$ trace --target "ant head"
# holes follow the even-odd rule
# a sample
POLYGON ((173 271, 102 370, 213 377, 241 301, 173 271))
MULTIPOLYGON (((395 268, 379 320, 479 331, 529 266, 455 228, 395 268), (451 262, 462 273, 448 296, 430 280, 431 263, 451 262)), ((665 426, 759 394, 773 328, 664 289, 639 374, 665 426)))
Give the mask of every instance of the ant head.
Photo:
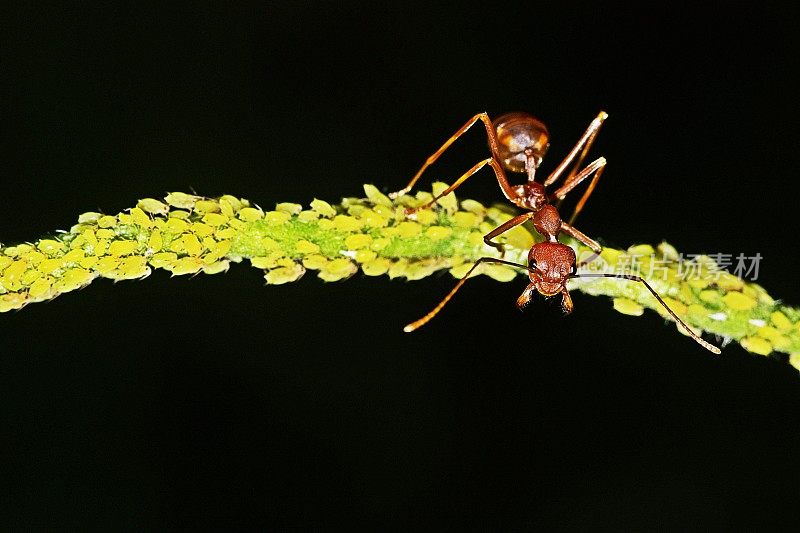
POLYGON ((549 146, 549 133, 546 126, 540 120, 529 114, 521 112, 515 112, 500 116, 494 122, 497 140, 499 144, 500 158, 505 168, 512 172, 524 172, 528 171, 526 164, 530 157, 534 168, 538 167, 549 146))
POLYGON ((538 292, 545 296, 553 296, 561 292, 565 287, 565 283, 574 270, 576 259, 575 253, 569 246, 556 242, 542 242, 534 245, 530 251, 528 259, 530 264, 534 271, 529 273, 529 278, 538 292))

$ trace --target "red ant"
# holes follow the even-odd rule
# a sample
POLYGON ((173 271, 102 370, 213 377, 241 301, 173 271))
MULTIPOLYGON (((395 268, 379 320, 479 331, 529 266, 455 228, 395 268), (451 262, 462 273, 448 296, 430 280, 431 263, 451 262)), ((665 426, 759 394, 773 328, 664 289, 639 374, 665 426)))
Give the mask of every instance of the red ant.
POLYGON ((546 126, 533 116, 525 113, 514 113, 503 115, 494 126, 486 113, 477 114, 444 143, 425 163, 404 189, 391 196, 396 197, 408 191, 418 180, 424 171, 462 134, 479 120, 484 122, 492 156, 476 164, 447 189, 423 206, 407 210, 409 214, 431 206, 440 198, 451 192, 485 165, 490 165, 493 169, 503 193, 512 203, 528 211, 505 222, 483 237, 486 243, 502 251, 502 245, 491 240, 516 226, 532 219, 535 229, 545 238, 544 242, 534 244, 529 252, 527 265, 490 257, 483 257, 477 260, 467 273, 432 311, 403 329, 407 332, 414 331, 428 322, 443 308, 481 263, 493 262, 527 270, 530 282, 515 303, 521 311, 530 301, 535 291, 546 297, 562 294, 562 308, 567 315, 573 311, 573 303, 566 284, 569 279, 583 277, 607 277, 641 282, 684 330, 703 347, 716 354, 721 353, 720 349, 704 340, 684 323, 644 279, 636 275, 597 273, 577 274, 578 269, 595 257, 576 265, 576 255, 572 248, 557 241, 562 231, 588 246, 598 255, 603 248, 571 225, 596 185, 607 162, 602 156, 576 174, 607 115, 602 111, 592 122, 575 147, 543 183, 535 182, 535 173, 549 145, 549 136, 546 126), (569 191, 593 174, 594 178, 575 209, 569 223, 562 220, 556 207, 549 203, 554 199, 562 200, 569 191), (580 152, 581 153, 562 186, 551 195, 546 194, 545 187, 555 182, 580 152), (513 187, 507 180, 504 169, 513 172, 527 172, 529 182, 513 187))

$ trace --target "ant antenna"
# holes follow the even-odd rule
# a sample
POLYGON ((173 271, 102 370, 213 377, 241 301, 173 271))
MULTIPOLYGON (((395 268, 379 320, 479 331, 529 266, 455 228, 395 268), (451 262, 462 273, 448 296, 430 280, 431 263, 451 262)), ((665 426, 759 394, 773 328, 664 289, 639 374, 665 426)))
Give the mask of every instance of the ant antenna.
POLYGON ((678 324, 699 344, 713 353, 720 354, 722 350, 704 340, 696 333, 682 320, 676 314, 647 282, 641 277, 633 275, 598 273, 594 274, 588 273, 586 274, 574 274, 569 277, 576 278, 599 278, 603 277, 608 278, 617 278, 641 282, 667 311, 678 324))
POLYGON ((459 281, 451 291, 428 313, 419 319, 405 326, 403 330, 407 333, 412 332, 426 324, 438 314, 441 310, 464 284, 470 276, 473 271, 482 263, 487 262, 491 262, 503 264, 518 268, 524 269, 528 271, 534 270, 525 265, 505 260, 487 257, 482 257, 476 261, 466 274, 459 281))

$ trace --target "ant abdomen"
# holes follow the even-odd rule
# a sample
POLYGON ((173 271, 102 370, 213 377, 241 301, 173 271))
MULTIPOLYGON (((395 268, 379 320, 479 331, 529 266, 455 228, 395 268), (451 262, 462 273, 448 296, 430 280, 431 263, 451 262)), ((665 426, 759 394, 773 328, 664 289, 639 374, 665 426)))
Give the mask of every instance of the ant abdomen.
POLYGON ((504 167, 511 172, 527 172, 526 163, 529 156, 533 158, 534 167, 538 167, 549 145, 549 133, 545 124, 532 115, 522 112, 514 112, 500 116, 493 122, 499 147, 499 156, 504 167))

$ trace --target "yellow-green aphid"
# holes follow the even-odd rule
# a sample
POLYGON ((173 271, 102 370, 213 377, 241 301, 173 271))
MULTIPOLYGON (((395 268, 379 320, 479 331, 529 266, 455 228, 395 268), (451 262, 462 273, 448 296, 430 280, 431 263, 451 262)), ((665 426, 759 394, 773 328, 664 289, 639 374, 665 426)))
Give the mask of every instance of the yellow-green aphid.
POLYGON ((24 255, 24 259, 27 260, 30 265, 35 266, 37 265, 47 258, 46 254, 36 251, 32 251, 24 255))
POLYGON ((267 270, 266 269, 276 268, 277 262, 278 257, 274 256, 260 256, 250 258, 251 265, 256 268, 267 270))
POLYGON ((425 232, 425 236, 429 238, 434 241, 438 241, 446 239, 452 235, 452 229, 448 227, 442 226, 430 226, 425 232))
POLYGON ((461 202, 461 209, 466 212, 472 213, 481 219, 485 216, 486 212, 486 208, 480 203, 474 200, 466 199, 461 202))
POLYGON ((373 185, 365 184, 363 187, 366 196, 369 201, 376 205, 382 205, 388 207, 392 207, 393 205, 391 200, 387 196, 382 193, 373 185))
POLYGON ((161 253, 156 253, 151 257, 149 262, 153 267, 158 268, 164 268, 169 269, 172 265, 177 259, 177 254, 173 252, 159 252, 161 253))
POLYGON ((190 225, 190 231, 199 237, 205 237, 213 234, 214 230, 212 226, 201 222, 195 222, 190 225))
POLYGON ((194 211, 202 215, 210 213, 218 213, 221 209, 218 202, 210 200, 199 200, 195 202, 194 211))
POLYGON ((169 268, 174 276, 179 275, 197 274, 204 266, 201 260, 195 257, 183 257, 172 263, 169 268))
POLYGON ((371 228, 382 228, 388 226, 388 219, 375 211, 371 209, 366 209, 360 213, 360 219, 365 226, 371 228))
POLYGON ((291 214, 287 212, 283 211, 269 211, 264 214, 264 219, 267 224, 275 226, 284 224, 291 219, 291 214))
POLYGON ((26 297, 27 299, 26 293, 11 293, 7 294, 0 295, 0 312, 6 312, 11 310, 20 309, 27 303, 26 297))
POLYGON ((440 268, 441 264, 437 260, 433 259, 431 260, 413 261, 408 264, 403 275, 410 281, 418 280, 430 275, 440 268))
POLYGON ((169 205, 182 209, 191 210, 195 204, 201 197, 179 192, 171 192, 164 198, 169 205))
POLYGON ((517 273, 515 270, 507 266, 498 264, 484 264, 484 274, 497 281, 504 282, 508 282, 512 280, 516 277, 517 273))
POLYGON ((97 220, 97 224, 99 228, 108 228, 112 227, 117 224, 117 218, 113 216, 106 215, 101 217, 97 220))
POLYGON ((147 266, 145 258, 140 256, 125 257, 121 260, 117 268, 106 273, 105 277, 113 279, 116 281, 122 280, 141 279, 148 276, 151 272, 150 268, 147 266))
POLYGON ((316 254, 320 251, 320 247, 318 245, 306 240, 302 239, 296 242, 295 248, 297 253, 305 255, 310 254, 316 254))
POLYGON ((346 258, 337 258, 326 263, 317 275, 322 279, 330 282, 345 279, 353 275, 357 270, 356 265, 350 260, 346 258))
POLYGON ((347 215, 336 215, 333 219, 333 226, 336 230, 346 232, 357 231, 362 227, 362 222, 355 217, 347 215))
MULTIPOLYGON (((254 208, 250 207, 244 207, 237 212, 237 217, 241 220, 245 222, 253 222, 262 219, 264 215, 263 211, 259 209, 254 208)), ((282 215, 286 215, 286 213, 282 213, 282 215)))
POLYGON ((308 269, 314 270, 318 270, 324 267, 328 262, 327 258, 319 254, 311 254, 305 256, 302 261, 303 266, 308 269))
POLYGON ((100 258, 96 256, 88 256, 79 260, 78 263, 81 267, 88 269, 93 270, 100 258))
POLYGON ((750 337, 745 337, 740 340, 741 346, 750 352, 762 355, 769 355, 772 351, 772 345, 768 340, 755 336, 750 337))
POLYGON ((147 213, 161 216, 166 215, 169 210, 169 207, 161 201, 151 198, 140 199, 136 206, 147 213))
POLYGON ((632 316, 640 316, 644 313, 644 309, 639 303, 627 298, 619 297, 613 299, 613 308, 620 313, 632 316))
POLYGON ((103 275, 113 270, 118 266, 121 261, 119 257, 109 255, 101 258, 97 263, 95 267, 96 271, 103 275))
POLYGON ((354 234, 348 235, 345 239, 345 245, 348 250, 356 250, 367 247, 371 244, 373 239, 370 235, 366 234, 362 234, 354 234))
POLYGON ((478 216, 471 212, 463 211, 459 211, 454 214, 452 218, 454 226, 462 228, 471 228, 475 227, 479 224, 480 220, 478 216))
POLYGON ((55 279, 49 276, 42 276, 32 283, 29 288, 29 296, 34 299, 47 299, 51 297, 51 288, 55 279))
POLYGON ((219 198, 219 203, 222 214, 232 219, 236 214, 244 205, 241 200, 231 195, 225 195, 219 198))
POLYGON ((222 260, 224 261, 219 261, 208 264, 204 264, 202 268, 205 274, 215 274, 223 272, 227 272, 230 266, 230 262, 226 260, 222 260))
POLYGON ((179 209, 175 209, 168 212, 169 218, 173 218, 182 220, 186 220, 190 218, 191 212, 179 209))
POLYGON ((228 217, 223 214, 217 213, 208 213, 203 216, 202 221, 207 224, 214 227, 218 227, 224 225, 228 221, 228 217))
POLYGON ((176 218, 169 218, 165 226, 166 230, 172 233, 182 233, 188 230, 189 224, 184 220, 176 218))
POLYGON ((68 264, 78 262, 85 257, 84 251, 80 249, 75 249, 68 252, 61 258, 62 264, 68 264))
POLYGON ((108 248, 108 254, 114 256, 126 256, 135 253, 138 247, 138 242, 131 240, 118 240, 111 242, 108 248))
POLYGON ((59 241, 51 239, 42 239, 37 243, 37 248, 42 252, 46 254, 51 256, 56 254, 60 252, 64 249, 64 244, 59 241))
POLYGON ((429 209, 424 210, 415 212, 413 215, 414 220, 423 225, 431 225, 435 223, 438 219, 438 215, 433 211, 429 209))
POLYGON ((294 263, 292 266, 283 266, 267 271, 264 277, 267 283, 278 285, 293 282, 300 278, 305 273, 305 269, 302 265, 294 263))
POLYGON ((162 236, 160 230, 156 229, 152 231, 148 240, 148 250, 151 252, 158 252, 162 249, 163 245, 163 241, 162 236))
POLYGON ((302 205, 294 203, 283 202, 285 203, 278 203, 275 210, 278 211, 287 213, 290 215, 298 215, 302 210, 302 205))
POLYGON ((72 268, 65 271, 61 278, 56 280, 53 285, 53 290, 58 293, 67 292, 78 289, 90 283, 95 275, 91 272, 85 269, 79 268, 72 268))
POLYGON ((231 239, 235 237, 239 233, 237 229, 230 227, 219 229, 213 235, 218 239, 231 239))
POLYGON ((43 274, 50 274, 61 268, 61 259, 54 257, 42 261, 36 266, 36 270, 37 270, 43 274))
POLYGON ((187 254, 191 256, 198 256, 203 252, 203 247, 200 241, 197 236, 191 233, 184 233, 181 237, 183 247, 187 254))
POLYGON ((722 299, 726 306, 735 310, 749 310, 756 306, 757 303, 754 299, 739 292, 729 292, 722 297, 722 299))
POLYGON ((0 284, 8 291, 18 291, 22 286, 21 279, 28 266, 27 260, 16 260, 4 269, 2 278, 0 278, 0 284))
POLYGON ((322 216, 328 218, 333 218, 336 214, 336 210, 328 203, 323 200, 315 199, 309 204, 312 210, 318 213, 322 216))
POLYGON ((310 210, 307 210, 299 212, 298 219, 300 222, 309 223, 315 221, 319 218, 320 214, 318 212, 310 210))
POLYGON ((399 223, 396 227, 398 231, 398 236, 402 238, 408 238, 415 237, 420 234, 422 230, 422 226, 415 222, 408 221, 404 221, 399 223))
POLYGON ((362 270, 366 276, 379 276, 386 273, 391 265, 391 259, 380 257, 366 262, 361 265, 362 270))
POLYGON ((146 212, 140 208, 136 207, 130 210, 130 214, 133 221, 136 225, 146 228, 152 227, 153 223, 152 219, 148 216, 146 212))
POLYGON ((86 224, 95 223, 102 215, 101 213, 93 212, 86 212, 79 215, 78 220, 78 224, 86 224))
POLYGON ((37 270, 33 269, 28 269, 21 277, 20 281, 23 286, 28 286, 36 280, 42 276, 42 273, 37 270))
POLYGON ((779 331, 784 332, 790 331, 792 328, 792 323, 785 314, 780 311, 773 311, 770 316, 770 321, 779 331))

